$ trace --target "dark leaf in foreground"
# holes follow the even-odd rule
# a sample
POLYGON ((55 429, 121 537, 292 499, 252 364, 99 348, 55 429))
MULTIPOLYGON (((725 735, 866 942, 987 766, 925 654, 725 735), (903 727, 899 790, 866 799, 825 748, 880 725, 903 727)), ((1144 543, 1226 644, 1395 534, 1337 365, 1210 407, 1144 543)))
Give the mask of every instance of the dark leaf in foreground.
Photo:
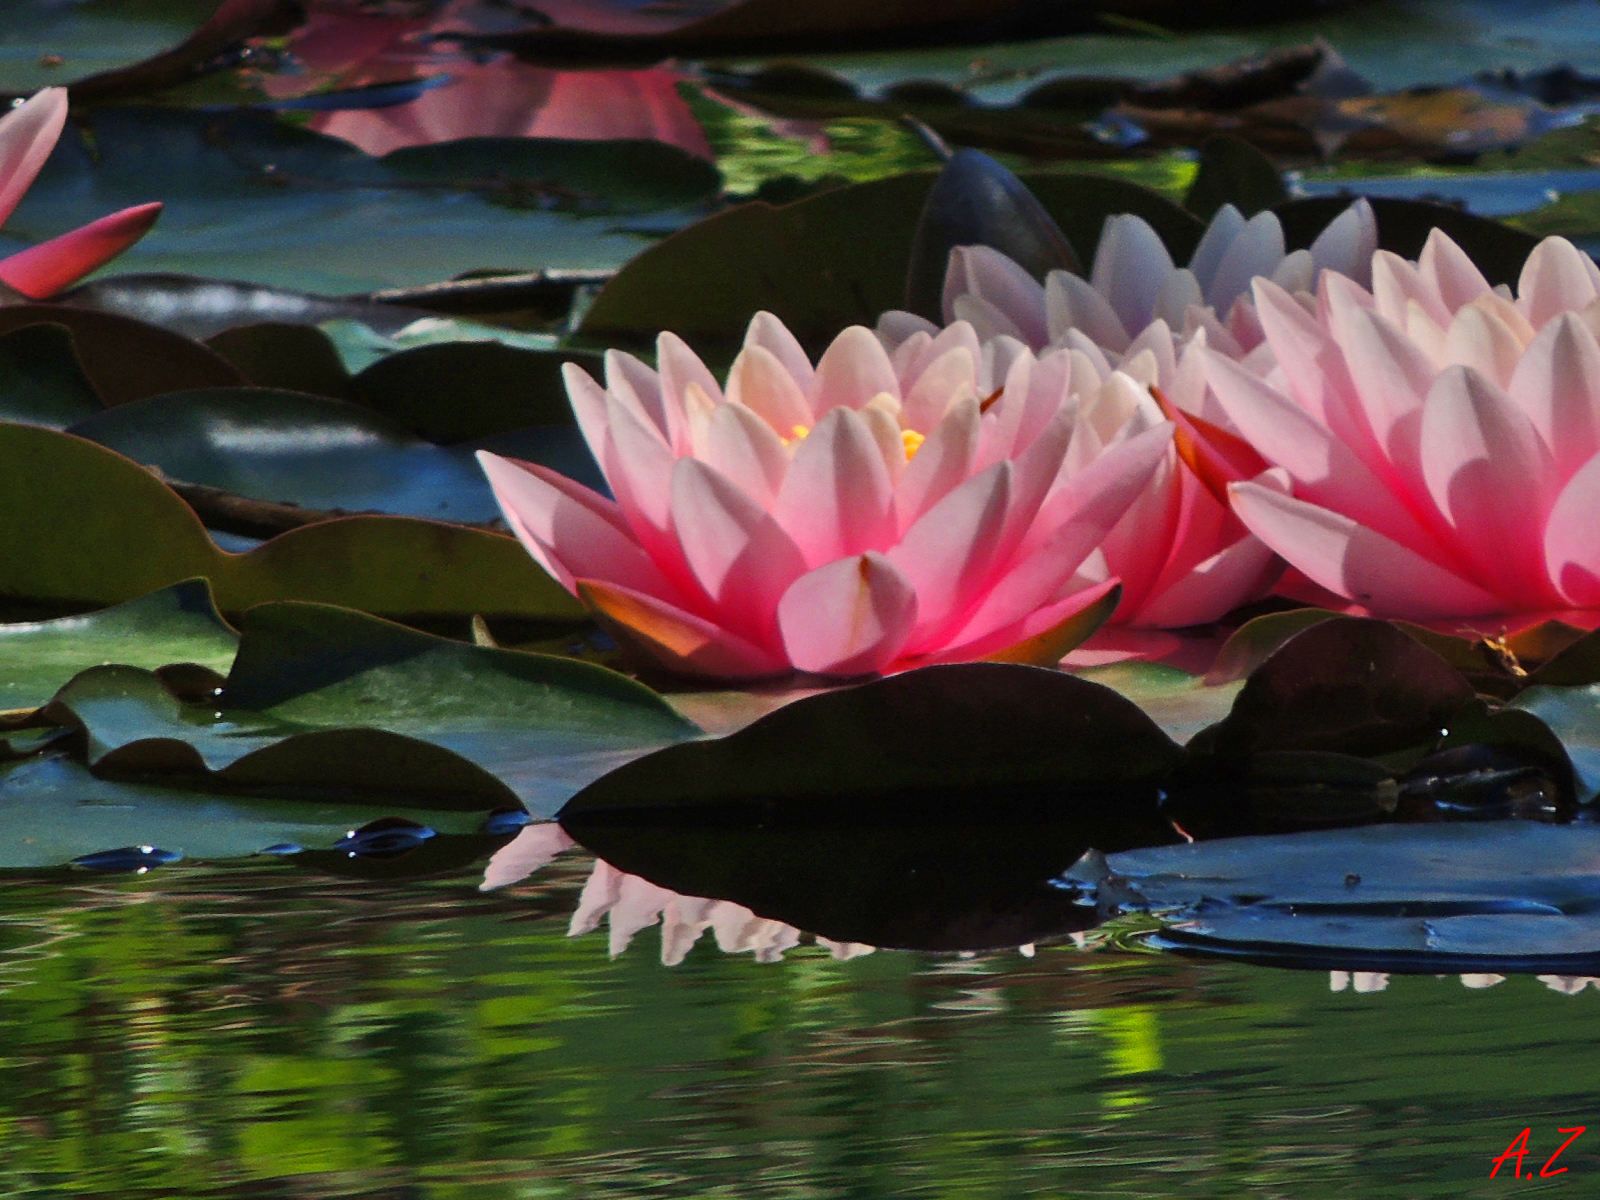
POLYGON ((22 326, 0 336, 0 419, 61 429, 100 411, 103 404, 83 371, 74 352, 72 335, 63 325, 42 323, 22 326))
POLYGON ((1287 201, 1288 195, 1275 164, 1262 151, 1243 139, 1227 135, 1219 135, 1208 140, 1201 146, 1199 171, 1185 198, 1185 207, 1206 222, 1225 204, 1234 204, 1246 217, 1287 201))
POLYGON ((945 949, 1014 945, 1092 925, 1095 913, 1049 881, 1088 851, 1162 842, 1176 837, 1158 811, 1158 785, 1182 751, 1134 705, 1107 688, 1052 671, 996 663, 928 668, 795 702, 727 738, 669 748, 615 771, 577 795, 559 814, 568 833, 614 866, 683 894, 733 900, 757 912, 840 941, 945 949))

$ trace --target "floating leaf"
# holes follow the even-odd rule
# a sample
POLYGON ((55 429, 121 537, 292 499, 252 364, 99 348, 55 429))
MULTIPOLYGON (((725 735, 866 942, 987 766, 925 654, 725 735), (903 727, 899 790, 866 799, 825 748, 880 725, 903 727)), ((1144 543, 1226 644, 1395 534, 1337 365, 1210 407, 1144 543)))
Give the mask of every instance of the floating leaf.
POLYGON ((481 826, 482 814, 418 807, 414 793, 307 799, 299 788, 281 787, 276 795, 246 795, 101 779, 68 757, 56 754, 0 765, 0 803, 6 814, 5 838, 0 841, 0 869, 39 869, 63 866, 87 855, 146 844, 190 859, 223 860, 244 858, 283 844, 328 848, 351 830, 399 810, 440 830, 468 833, 481 826))
POLYGON ((235 386, 245 382, 237 369, 208 348, 181 335, 128 317, 49 304, 25 304, 0 307, 0 335, 43 323, 64 328, 70 332, 72 346, 83 374, 104 405, 116 405, 160 394, 192 388, 235 386))
POLYGON ((0 710, 19 710, 41 706, 76 673, 94 665, 111 661, 150 669, 176 663, 195 663, 225 674, 233 660, 239 636, 216 612, 207 582, 195 578, 98 612, 44 622, 0 625, 0 710))
POLYGON ((65 327, 56 324, 31 324, 0 334, 0 419, 62 429, 102 409, 102 402, 84 374, 73 349, 72 335, 65 327))
MULTIPOLYGON (((773 311, 803 342, 821 344, 852 322, 871 326, 881 312, 902 305, 916 221, 934 181, 929 174, 914 173, 836 189, 778 208, 758 202, 743 205, 697 223, 635 258, 605 287, 584 319, 582 333, 595 337, 642 337, 668 327, 685 336, 729 340, 739 336, 756 310, 773 311)), ((1116 179, 1092 175, 1031 174, 1021 177, 1074 247, 1090 257, 1107 215, 1133 211, 1151 222, 1180 262, 1190 256, 1202 230, 1201 222, 1156 192, 1116 179)))
POLYGON ((1182 753, 1135 705, 1105 688, 1055 671, 997 663, 928 668, 795 701, 727 738, 668 748, 619 769, 582 791, 559 814, 566 831, 614 866, 683 894, 725 899, 837 940, 947 948, 1020 944, 1048 930, 1085 927, 1094 916, 1047 882, 1089 849, 1161 842, 1174 836, 1157 810, 1157 785, 1182 753))
POLYGON ((564 620, 581 618, 582 607, 537 567, 513 538, 489 532, 399 517, 351 517, 303 527, 274 538, 244 555, 219 551, 187 505, 144 469, 111 451, 71 435, 0 422, 0 512, 0 598, 67 610, 106 607, 198 575, 210 579, 220 609, 232 613, 267 600, 304 599, 415 619, 484 613, 564 620))
POLYGON ((1160 935, 1158 943, 1182 949, 1305 968, 1415 972, 1509 971, 1592 974, 1600 967, 1600 891, 1593 865, 1600 852, 1600 830, 1587 826, 1555 827, 1526 822, 1377 827, 1288 836, 1231 839, 1179 847, 1142 849, 1110 856, 1108 864, 1142 905, 1179 906, 1192 912, 1160 935))
POLYGON ((1262 151, 1243 139, 1229 135, 1218 135, 1207 140, 1200 148, 1199 171, 1185 198, 1184 207, 1206 222, 1225 204, 1231 204, 1247 217, 1285 202, 1289 197, 1276 166, 1262 151))
POLYGON ((235 326, 207 338, 207 345, 235 366, 252 386, 344 399, 352 399, 350 378, 332 341, 315 325, 277 321, 235 326))
POLYGON ((78 423, 69 432, 100 444, 184 482, 218 488, 232 494, 320 510, 387 513, 479 524, 496 519, 499 510, 470 450, 448 449, 416 437, 360 405, 329 398, 258 388, 191 390, 121 405, 78 423))

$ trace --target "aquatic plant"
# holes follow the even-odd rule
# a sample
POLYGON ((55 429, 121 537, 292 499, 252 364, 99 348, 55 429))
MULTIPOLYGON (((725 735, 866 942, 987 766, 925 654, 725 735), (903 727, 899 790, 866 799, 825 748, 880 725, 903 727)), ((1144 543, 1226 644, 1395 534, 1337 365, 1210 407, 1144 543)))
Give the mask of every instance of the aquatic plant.
MULTIPOLYGON (((1115 580, 1082 580, 1077 570, 1139 497, 1170 452, 1171 428, 1151 402, 1106 409, 1104 422, 1077 420, 1071 355, 1038 358, 1016 342, 981 346, 963 323, 892 358, 871 330, 853 326, 836 337, 815 366, 781 322, 765 312, 754 317, 724 389, 683 341, 669 332, 658 339, 658 371, 619 351, 607 353, 605 388, 575 366, 565 368, 571 406, 616 499, 608 499, 541 466, 480 454, 504 516, 529 552, 622 642, 663 668, 701 677, 755 678, 797 671, 853 677, 940 662, 1006 657, 1054 662, 1064 650, 1053 635, 1109 595, 1115 580)), ((1124 375, 1104 386, 1141 391, 1124 375)))

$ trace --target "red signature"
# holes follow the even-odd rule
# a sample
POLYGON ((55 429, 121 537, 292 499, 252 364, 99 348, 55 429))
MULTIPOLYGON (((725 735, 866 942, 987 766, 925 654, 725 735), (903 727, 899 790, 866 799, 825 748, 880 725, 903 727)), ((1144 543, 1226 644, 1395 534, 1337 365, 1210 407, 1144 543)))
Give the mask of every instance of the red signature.
MULTIPOLYGON (((1529 1152, 1529 1139, 1531 1131, 1531 1126, 1521 1131, 1501 1155, 1492 1160, 1494 1165, 1489 1178, 1493 1178, 1508 1159, 1515 1159, 1514 1177, 1520 1179, 1523 1161, 1529 1152)), ((1557 1133, 1569 1135, 1546 1161, 1538 1173, 1538 1178, 1546 1178, 1568 1171, 1567 1167, 1551 1168, 1564 1151, 1585 1132, 1586 1127, 1558 1128, 1557 1133)), ((1530 1168, 1530 1178, 1534 1177, 1530 1168)))

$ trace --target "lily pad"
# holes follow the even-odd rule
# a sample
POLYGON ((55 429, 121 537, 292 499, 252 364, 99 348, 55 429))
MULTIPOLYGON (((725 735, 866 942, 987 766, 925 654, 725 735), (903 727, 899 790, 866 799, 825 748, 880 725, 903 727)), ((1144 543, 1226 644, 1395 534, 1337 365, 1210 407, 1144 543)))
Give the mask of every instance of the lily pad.
POLYGON ((500 511, 470 451, 449 449, 418 438, 360 405, 330 398, 261 388, 231 388, 181 392, 121 405, 78 423, 68 431, 159 469, 168 477, 260 500, 290 503, 311 509, 387 513, 469 523, 491 522, 500 511))
POLYGON ((306 799, 298 789, 282 786, 276 796, 243 795, 99 778, 68 756, 53 754, 0 765, 0 812, 4 812, 6 836, 0 843, 0 869, 40 869, 64 866, 83 856, 129 846, 148 845, 193 859, 224 860, 249 857, 279 844, 329 849, 351 830, 398 812, 441 832, 471 833, 482 826, 483 813, 419 807, 415 794, 368 794, 306 799))
POLYGON ((1123 907, 1170 908, 1175 923, 1158 937, 1158 945, 1305 968, 1428 972, 1481 971, 1592 974, 1600 969, 1600 887, 1592 867, 1600 848, 1600 828, 1510 822, 1377 827, 1281 837, 1243 838, 1114 854, 1108 860, 1123 907))
POLYGON ((513 538, 489 532, 401 517, 350 517, 311 525, 279 535, 244 555, 219 551, 189 507, 146 470, 118 454, 72 435, 0 422, 0 512, 0 600, 68 610, 106 607, 199 575, 209 579, 223 612, 235 612, 267 600, 304 599, 416 619, 484 613, 561 620, 581 619, 582 607, 535 565, 513 538))
POLYGON ((838 940, 938 948, 971 948, 1029 942, 1043 929, 1092 924, 1094 915, 1047 881, 1091 847, 1145 845, 1176 837, 1157 811, 1158 784, 1182 752, 1135 705, 1103 687, 1053 671, 999 663, 933 667, 795 701, 727 738, 667 748, 615 771, 578 794, 558 815, 568 834, 613 865, 682 894, 734 900, 753 910, 838 940))
POLYGON ((1560 740, 1571 760, 1578 777, 1580 802, 1592 802, 1600 792, 1600 685, 1577 687, 1537 685, 1526 689, 1511 702, 1511 709, 1532 714, 1550 728, 1560 740))
POLYGON ((31 324, 0 334, 0 419, 62 429, 101 410, 103 406, 74 354, 72 334, 59 324, 31 324))
MULTIPOLYGON (((773 311, 801 340, 818 345, 851 323, 872 325, 881 312, 902 306, 916 223, 935 177, 928 173, 913 173, 836 189, 778 208, 759 202, 742 205, 684 230, 635 258, 603 289, 583 321, 582 333, 595 337, 641 337, 669 327, 685 336, 729 340, 741 334, 756 310, 773 311)), ((1028 174, 1021 177, 1081 256, 1090 259, 1107 215, 1134 211, 1152 223, 1181 262, 1191 254, 1203 228, 1197 219, 1158 193, 1121 180, 1092 175, 1028 174)))
MULTIPOLYGON (((184 704, 151 672, 121 665, 86 670, 62 688, 46 711, 83 729, 89 764, 100 772, 176 775, 216 772, 223 780, 290 755, 306 735, 374 731, 450 751, 497 779, 533 812, 548 816, 583 785, 642 753, 701 734, 699 728, 677 716, 657 695, 623 675, 572 660, 464 645, 342 609, 300 604, 266 604, 245 614, 241 647, 221 696, 201 704, 184 704)), ((348 769, 361 779, 363 754, 347 754, 348 769)))
POLYGON ((43 622, 0 625, 0 711, 38 708, 79 671, 101 663, 114 662, 150 669, 176 663, 195 663, 223 674, 230 668, 239 638, 216 610, 206 581, 194 579, 95 613, 43 622))

